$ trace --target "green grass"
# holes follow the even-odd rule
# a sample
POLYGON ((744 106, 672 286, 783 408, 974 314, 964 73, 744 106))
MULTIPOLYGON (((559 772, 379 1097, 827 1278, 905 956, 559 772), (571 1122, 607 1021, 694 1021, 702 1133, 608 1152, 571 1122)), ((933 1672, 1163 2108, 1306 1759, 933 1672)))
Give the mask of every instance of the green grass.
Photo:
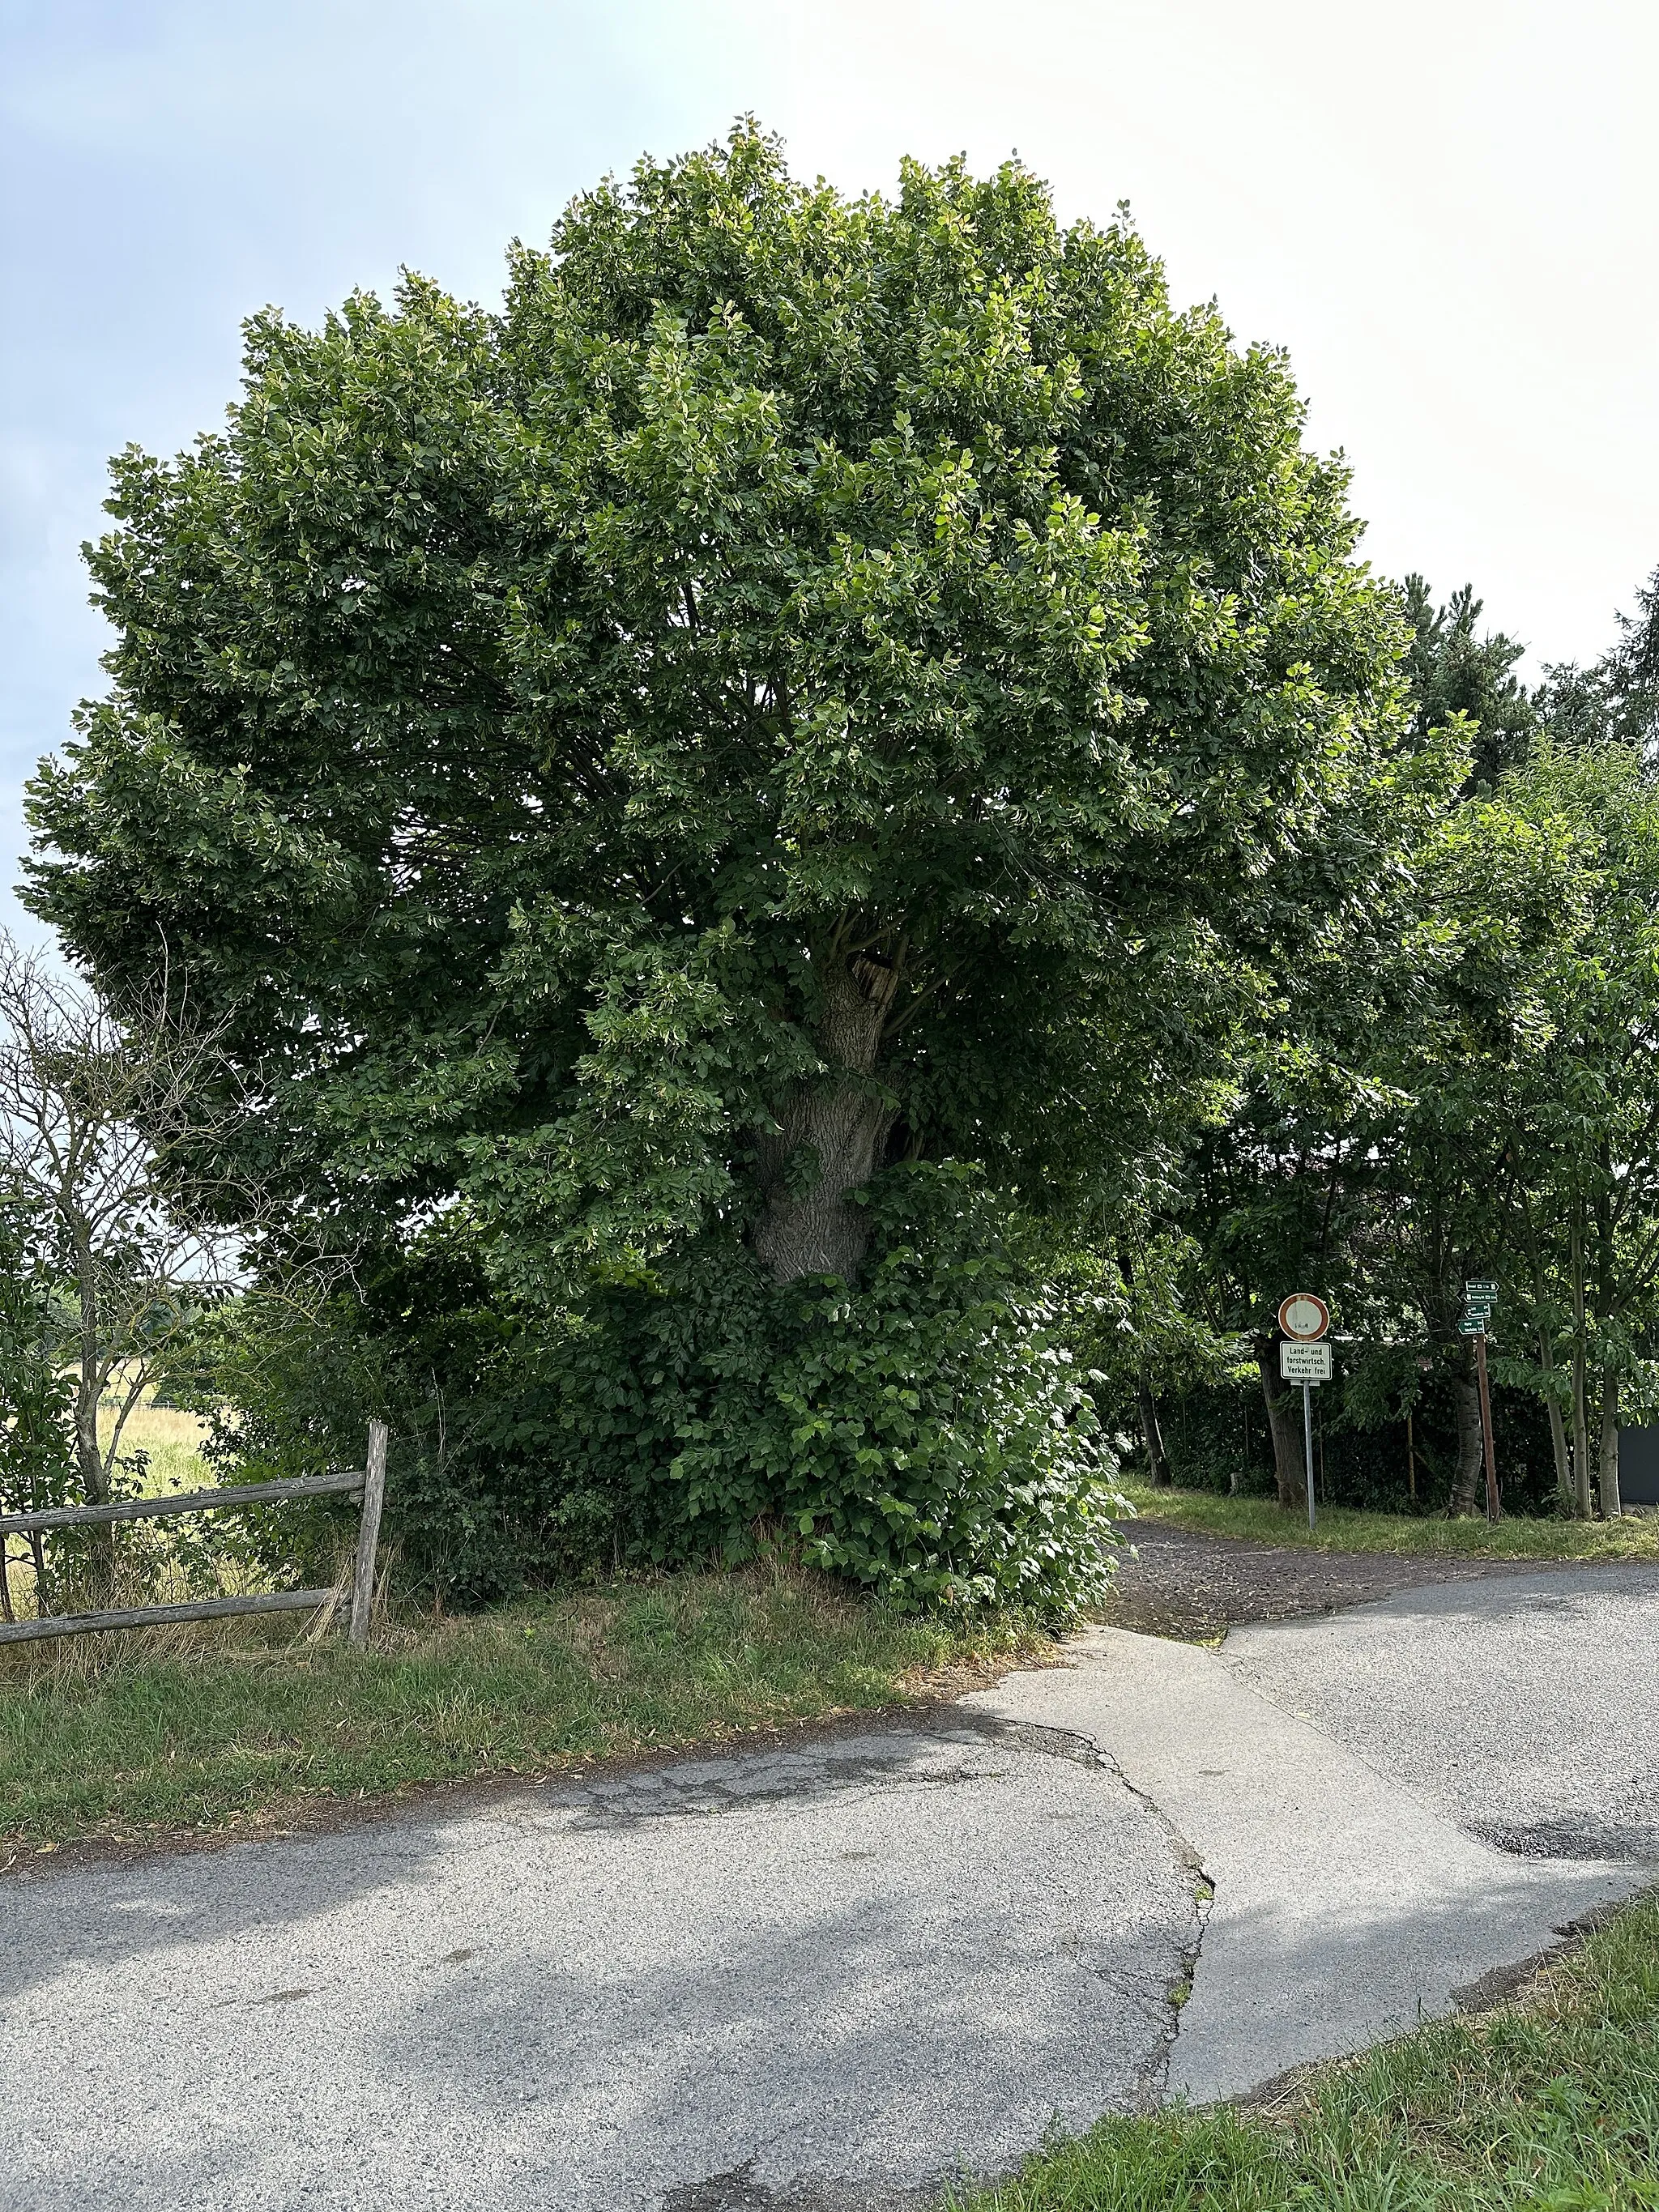
POLYGON ((0 1868, 12 1856, 90 1835, 127 1837, 180 1827, 223 1828, 288 1818, 299 1800, 376 1795, 411 1784, 495 1774, 546 1774, 616 1754, 684 1748, 750 1729, 902 1703, 926 1691, 935 1670, 975 1667, 1021 1645, 1013 1627, 961 1633, 855 1601, 814 1577, 761 1575, 683 1577, 566 1595, 471 1618, 394 1627, 367 1654, 345 1647, 337 1635, 307 1644, 289 1626, 249 1620, 0 1649, 0 1868))
POLYGON ((1613 1522, 1507 1517, 1491 1526, 1482 1518, 1451 1520, 1441 1516, 1395 1515, 1320 1506, 1316 1533, 1310 1534, 1303 1510, 1283 1511, 1272 1499, 1149 1487, 1129 1481, 1120 1486, 1143 1518, 1207 1534, 1325 1550, 1524 1559, 1659 1559, 1659 1515, 1629 1516, 1613 1522))
POLYGON ((1635 2212, 1659 2206, 1659 1904, 1650 1897, 1626 1911, 1547 1974, 1528 2002, 1480 2019, 1438 2021, 1352 2062, 1322 2070, 1284 2113, 1271 2118, 1221 2108, 1105 2121, 1086 2137, 1046 2149, 1013 2182, 951 2200, 965 2212, 1635 2212))

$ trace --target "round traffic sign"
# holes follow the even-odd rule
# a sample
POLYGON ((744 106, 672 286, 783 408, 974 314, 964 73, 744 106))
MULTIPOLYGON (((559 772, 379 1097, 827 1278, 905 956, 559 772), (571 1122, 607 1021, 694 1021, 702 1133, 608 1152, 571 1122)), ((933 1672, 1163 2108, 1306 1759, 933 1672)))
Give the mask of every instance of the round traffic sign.
POLYGON ((1324 1300, 1315 1294, 1300 1291, 1291 1294, 1280 1304, 1278 1316, 1279 1326, 1285 1336, 1295 1341, 1312 1343, 1324 1337, 1330 1328, 1330 1311, 1324 1300))

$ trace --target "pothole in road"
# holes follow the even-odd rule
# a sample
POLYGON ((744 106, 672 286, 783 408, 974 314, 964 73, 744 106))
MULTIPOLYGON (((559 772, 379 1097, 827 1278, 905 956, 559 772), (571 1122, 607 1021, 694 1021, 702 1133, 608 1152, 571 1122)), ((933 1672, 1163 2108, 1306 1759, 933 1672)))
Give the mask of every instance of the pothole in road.
POLYGON ((1652 1830, 1614 1823, 1559 1819, 1516 1824, 1477 1821, 1468 1823, 1469 1831, 1479 1838, 1506 1854, 1528 1859, 1562 1859, 1608 1863, 1652 1861, 1659 1853, 1652 1830))

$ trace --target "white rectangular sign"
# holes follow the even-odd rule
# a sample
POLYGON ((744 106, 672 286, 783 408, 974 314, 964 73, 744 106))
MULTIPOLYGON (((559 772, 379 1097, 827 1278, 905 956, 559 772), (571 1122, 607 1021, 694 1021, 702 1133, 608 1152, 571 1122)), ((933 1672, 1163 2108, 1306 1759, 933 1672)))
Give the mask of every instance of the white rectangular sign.
POLYGON ((1333 1371, 1331 1346, 1324 1342, 1301 1344, 1282 1340, 1279 1346, 1281 1378, 1294 1382, 1316 1383, 1332 1379, 1333 1371))

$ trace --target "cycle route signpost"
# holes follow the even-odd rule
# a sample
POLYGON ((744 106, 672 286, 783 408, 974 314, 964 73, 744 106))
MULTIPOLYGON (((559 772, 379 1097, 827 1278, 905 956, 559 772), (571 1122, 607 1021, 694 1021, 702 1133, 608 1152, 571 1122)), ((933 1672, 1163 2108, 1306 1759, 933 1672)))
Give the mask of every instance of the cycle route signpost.
POLYGON ((1486 1358, 1488 1326, 1496 1302, 1498 1285, 1490 1279, 1473 1279, 1465 1283, 1465 1310, 1459 1323, 1460 1333, 1474 1338, 1483 1439, 1488 1522, 1496 1522, 1501 1516, 1501 1501, 1498 1480, 1486 1358))
POLYGON ((1311 1389, 1333 1378, 1332 1351, 1327 1339, 1331 1318, 1327 1301, 1312 1292, 1295 1291, 1280 1303, 1277 1319, 1283 1336, 1279 1346, 1281 1379, 1301 1383, 1304 1416, 1305 1485, 1310 1532, 1316 1528, 1311 1401, 1311 1389))

